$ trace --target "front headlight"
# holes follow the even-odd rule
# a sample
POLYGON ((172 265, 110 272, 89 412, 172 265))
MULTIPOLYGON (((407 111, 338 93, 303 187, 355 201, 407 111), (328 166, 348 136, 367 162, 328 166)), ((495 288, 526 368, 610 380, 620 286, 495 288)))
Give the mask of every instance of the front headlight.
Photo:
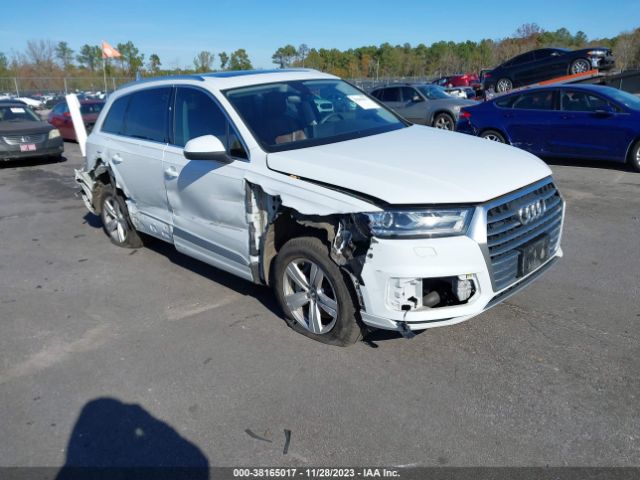
POLYGON ((49 131, 48 138, 50 140, 55 138, 60 137, 60 133, 58 129, 53 129, 49 131))
POLYGON ((587 55, 600 56, 604 56, 606 55, 606 51, 604 50, 593 50, 586 52, 589 54, 587 55))
POLYGON ((394 210, 364 214, 368 220, 369 229, 374 236, 381 237, 434 237, 464 235, 467 231, 473 212, 473 208, 441 208, 410 211, 394 210))

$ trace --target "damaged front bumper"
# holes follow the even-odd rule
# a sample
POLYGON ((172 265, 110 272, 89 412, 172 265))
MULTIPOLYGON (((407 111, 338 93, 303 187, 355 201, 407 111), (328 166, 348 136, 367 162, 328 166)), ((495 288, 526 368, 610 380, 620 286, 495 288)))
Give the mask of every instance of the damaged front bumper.
POLYGON ((498 304, 536 279, 563 255, 560 244, 564 213, 564 202, 548 179, 476 208, 470 227, 466 235, 438 238, 408 239, 372 239, 360 276, 361 317, 364 323, 375 328, 404 331, 456 324, 471 318, 498 304), (509 213, 528 202, 540 198, 548 207, 534 220, 515 226, 509 213), (509 228, 519 228, 515 233, 509 228))
POLYGON ((394 330, 403 330, 405 324, 411 331, 455 324, 469 319, 496 305, 528 284, 549 268, 562 254, 561 247, 538 269, 519 279, 508 287, 498 291, 493 288, 490 271, 480 244, 468 237, 454 237, 425 240, 376 240, 371 247, 361 275, 363 283, 360 288, 363 306, 361 317, 364 323, 375 328, 394 330), (473 292, 469 298, 463 301, 456 299, 454 294, 451 304, 437 307, 419 306, 415 308, 415 296, 412 291, 407 291, 407 285, 424 295, 428 293, 424 287, 434 280, 464 278, 473 283, 473 292), (402 299, 409 300, 404 303, 405 309, 402 308, 402 299))

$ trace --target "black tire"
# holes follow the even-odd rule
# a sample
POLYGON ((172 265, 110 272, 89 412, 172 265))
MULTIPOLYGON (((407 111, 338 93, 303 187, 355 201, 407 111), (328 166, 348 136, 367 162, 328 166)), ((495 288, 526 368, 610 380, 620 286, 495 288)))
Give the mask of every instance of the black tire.
POLYGON ((640 172, 640 140, 638 140, 631 149, 629 158, 628 163, 631 168, 637 172, 640 172))
POLYGON ((513 82, 508 78, 501 78, 496 82, 495 87, 495 91, 499 93, 503 93, 512 90, 513 86, 513 82))
POLYGON ((143 246, 142 240, 133 226, 128 211, 125 201, 119 193, 118 194, 111 184, 102 186, 100 190, 99 209, 100 215, 103 225, 103 229, 113 244, 125 248, 139 248, 143 246))
POLYGON ((485 130, 479 135, 480 137, 488 140, 506 144, 507 142, 503 134, 495 130, 485 130))
POLYGON ((569 74, 574 74, 583 73, 592 69, 591 64, 588 59, 583 58, 579 58, 571 62, 569 69, 569 74))
POLYGON ((455 121, 452 115, 447 113, 443 112, 437 114, 434 118, 432 124, 434 128, 452 131, 456 130, 455 129, 455 121))
MULTIPOLYGON (((274 262, 272 282, 278 302, 285 315, 287 323, 293 330, 319 342, 337 346, 348 346, 362 338, 362 329, 356 317, 357 313, 350 281, 346 276, 330 258, 328 248, 320 239, 312 237, 299 237, 290 240, 281 248, 274 262), (287 269, 291 264, 297 263, 316 265, 323 273, 324 283, 317 287, 315 295, 331 295, 337 306, 336 319, 328 321, 329 325, 333 323, 332 327, 323 333, 315 333, 311 331, 309 326, 304 326, 301 320, 296 318, 296 314, 304 316, 304 310, 306 305, 308 317, 312 304, 309 300, 295 312, 288 306, 284 296, 291 296, 293 292, 289 290, 291 284, 287 269)), ((331 317, 328 313, 318 309, 326 317, 331 317)), ((310 275, 307 280, 312 280, 310 275)))

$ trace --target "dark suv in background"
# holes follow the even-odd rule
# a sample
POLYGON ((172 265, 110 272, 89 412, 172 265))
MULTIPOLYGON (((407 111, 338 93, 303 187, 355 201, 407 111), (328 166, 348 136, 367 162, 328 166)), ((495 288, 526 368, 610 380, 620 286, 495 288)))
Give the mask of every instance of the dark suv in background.
POLYGON ((488 91, 506 92, 515 87, 527 85, 560 76, 587 72, 592 69, 605 70, 612 68, 615 62, 610 49, 599 47, 593 47, 574 51, 558 48, 547 48, 529 51, 509 60, 492 70, 485 73, 482 78, 483 90, 488 91))

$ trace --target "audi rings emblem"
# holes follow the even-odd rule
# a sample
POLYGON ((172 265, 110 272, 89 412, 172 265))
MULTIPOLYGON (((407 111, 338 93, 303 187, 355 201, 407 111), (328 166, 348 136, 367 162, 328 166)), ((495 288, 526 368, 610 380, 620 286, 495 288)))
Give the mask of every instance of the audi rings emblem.
POLYGON ((518 211, 518 219, 522 225, 526 225, 540 218, 546 211, 546 203, 544 199, 540 199, 532 203, 522 207, 518 211))

